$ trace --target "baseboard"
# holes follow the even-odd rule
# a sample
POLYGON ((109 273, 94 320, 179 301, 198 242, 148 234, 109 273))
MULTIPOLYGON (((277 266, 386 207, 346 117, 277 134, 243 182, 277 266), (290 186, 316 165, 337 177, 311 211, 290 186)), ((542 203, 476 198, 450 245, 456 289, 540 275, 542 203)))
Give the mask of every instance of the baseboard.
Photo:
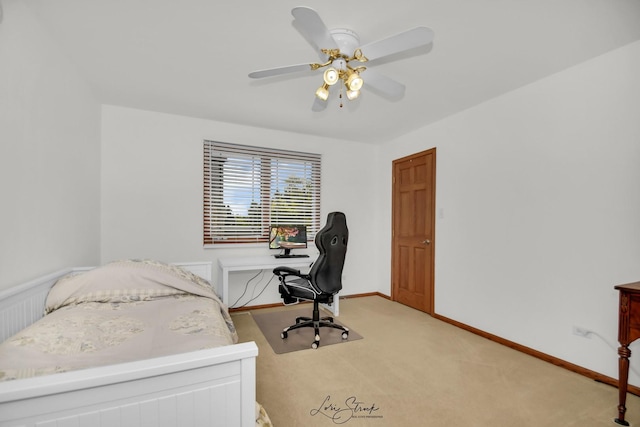
MULTIPOLYGON (((438 314, 434 313, 432 317, 480 336, 484 338, 523 353, 579 374, 599 382, 618 388, 618 380, 613 378, 574 364, 525 346, 500 337, 454 320, 438 314)), ((341 299, 346 299, 373 296, 378 296, 386 299, 391 300, 390 296, 377 292, 365 293, 340 296, 341 299)), ((282 305, 282 303, 271 304, 230 309, 230 312, 251 310, 263 308, 277 307, 282 305)), ((640 387, 629 385, 628 392, 635 395, 640 396, 640 387)))
POLYGON ((390 300, 392 299, 388 296, 379 292, 369 292, 371 293, 352 294, 350 295, 340 296, 341 299, 346 299, 364 297, 373 296, 377 296, 390 300))
MULTIPOLYGON (((505 339, 446 317, 434 313, 432 317, 480 336, 489 340, 508 347, 544 361, 555 365, 602 383, 618 388, 618 380, 591 370, 585 368, 555 357, 525 346, 505 339)), ((640 396, 640 387, 629 385, 627 392, 640 396)))

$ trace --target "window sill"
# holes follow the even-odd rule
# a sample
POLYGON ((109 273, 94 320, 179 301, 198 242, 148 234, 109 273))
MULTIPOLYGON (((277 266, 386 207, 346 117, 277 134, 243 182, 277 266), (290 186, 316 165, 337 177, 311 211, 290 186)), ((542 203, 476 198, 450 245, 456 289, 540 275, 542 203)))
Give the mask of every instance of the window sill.
POLYGON ((263 243, 235 243, 213 244, 207 244, 203 245, 203 249, 234 249, 257 248, 263 248, 268 249, 267 241, 263 243))

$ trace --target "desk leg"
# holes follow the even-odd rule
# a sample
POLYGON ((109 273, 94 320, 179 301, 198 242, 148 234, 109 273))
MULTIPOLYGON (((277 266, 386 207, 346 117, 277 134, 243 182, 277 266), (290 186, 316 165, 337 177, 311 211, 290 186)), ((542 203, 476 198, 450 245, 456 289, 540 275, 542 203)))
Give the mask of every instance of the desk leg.
POLYGON ((223 267, 219 267, 218 282, 219 290, 222 301, 225 305, 229 306, 229 293, 228 289, 229 285, 229 270, 223 267))
POLYGON ((320 306, 330 312, 335 316, 339 316, 339 295, 337 294, 335 295, 334 296, 334 300, 332 304, 331 305, 327 304, 320 304, 320 306))
POLYGON ((618 424, 626 426, 629 426, 629 422, 625 421, 626 403, 628 384, 629 360, 631 352, 627 345, 623 345, 618 349, 619 359, 619 395, 618 416, 619 417, 613 420, 618 424))

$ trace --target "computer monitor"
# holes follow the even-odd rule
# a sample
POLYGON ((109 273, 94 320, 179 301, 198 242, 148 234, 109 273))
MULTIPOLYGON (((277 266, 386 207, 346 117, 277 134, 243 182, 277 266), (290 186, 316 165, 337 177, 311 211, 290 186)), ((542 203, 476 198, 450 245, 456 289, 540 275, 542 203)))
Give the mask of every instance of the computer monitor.
POLYGON ((306 226, 301 224, 275 224, 270 226, 269 239, 269 249, 284 249, 284 253, 281 257, 294 257, 291 253, 291 249, 303 249, 307 248, 307 239, 306 226))

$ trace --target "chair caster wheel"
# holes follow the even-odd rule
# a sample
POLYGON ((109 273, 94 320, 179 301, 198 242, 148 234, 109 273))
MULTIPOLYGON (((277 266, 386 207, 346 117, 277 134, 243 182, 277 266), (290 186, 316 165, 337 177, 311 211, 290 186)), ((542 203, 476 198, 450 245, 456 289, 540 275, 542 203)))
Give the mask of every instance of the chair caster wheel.
POLYGON ((318 341, 314 341, 311 346, 312 349, 317 349, 319 347, 319 343, 318 341))
POLYGON ((288 333, 285 331, 284 330, 281 334, 281 338, 284 339, 286 339, 288 337, 288 333))
POLYGON ((348 338, 348 331, 347 333, 346 331, 342 333, 342 339, 345 340, 348 338))

